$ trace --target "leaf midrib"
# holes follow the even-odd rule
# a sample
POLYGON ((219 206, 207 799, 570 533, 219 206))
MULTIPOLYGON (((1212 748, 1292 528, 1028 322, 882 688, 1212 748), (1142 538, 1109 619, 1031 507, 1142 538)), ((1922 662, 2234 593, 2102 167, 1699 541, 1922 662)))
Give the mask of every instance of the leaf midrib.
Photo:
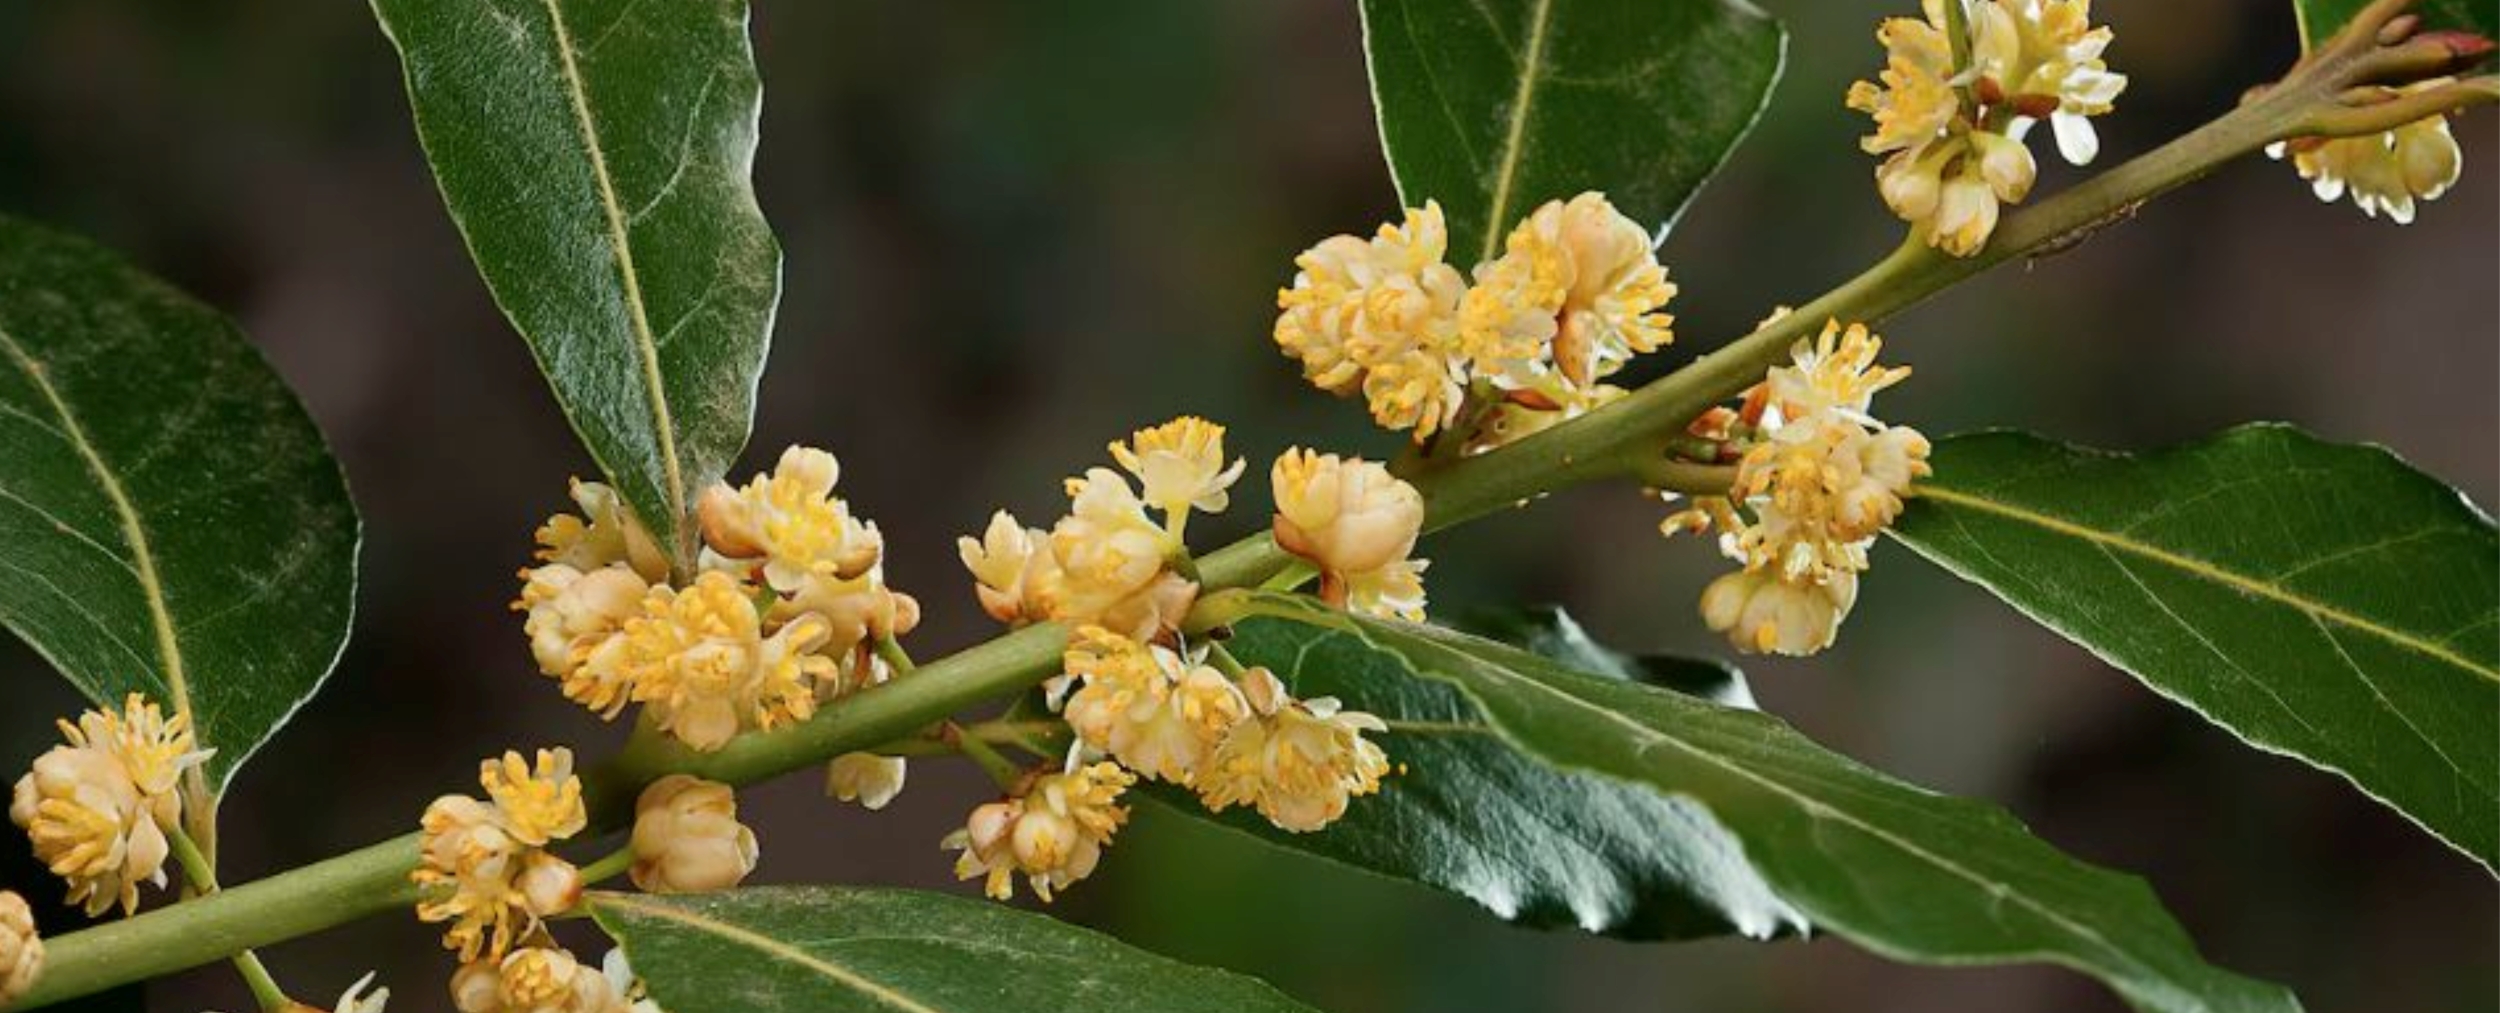
POLYGON ((59 433, 74 448, 106 496, 115 513, 122 539, 132 555, 131 568, 147 608, 172 708, 198 732, 180 646, 144 525, 122 484, 91 441, 78 418, 41 366, 6 329, 0 329, 0 349, 38 390, 61 425, 59 433))
POLYGON ((1922 485, 1915 490, 1918 498, 1964 507, 2059 534, 2082 539, 2104 548, 2123 551, 2225 587, 2287 606, 2319 622, 2331 621, 2465 671, 2489 682, 2500 683, 2500 669, 2484 666, 2440 644, 2295 593, 2270 582, 2235 572, 2215 563, 2191 557, 2136 540, 2029 509, 1948 488, 1922 485))
POLYGON ((1531 114, 1536 85, 1543 72, 1543 58, 1553 0, 1538 0, 1530 13, 1526 45, 1520 61, 1520 79, 1512 103, 1486 223, 1480 262, 1489 262, 1494 259, 1508 230, 1506 217, 1525 143, 1525 128, 1531 114))
POLYGON ((672 418, 657 343, 649 319, 631 246, 629 224, 606 160, 577 60, 576 49, 557 0, 541 0, 549 19, 570 105, 590 161, 590 167, 609 230, 612 256, 618 271, 641 364, 648 405, 654 417, 654 438, 662 459, 670 517, 667 525, 673 531, 684 515, 684 485, 672 418))
POLYGON ((676 922, 697 931, 712 934, 730 942, 750 947, 782 961, 800 966, 853 989, 878 1002, 905 1013, 946 1013, 942 1010, 886 987, 856 972, 804 950, 735 924, 705 916, 678 906, 645 902, 623 894, 602 894, 595 903, 676 922))

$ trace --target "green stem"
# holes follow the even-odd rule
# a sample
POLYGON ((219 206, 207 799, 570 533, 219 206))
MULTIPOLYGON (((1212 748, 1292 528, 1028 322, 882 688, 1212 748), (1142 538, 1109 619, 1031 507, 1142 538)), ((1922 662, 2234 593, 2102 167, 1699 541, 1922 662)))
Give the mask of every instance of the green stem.
MULTIPOLYGON (((188 832, 180 826, 166 829, 172 852, 181 866, 192 892, 201 897, 213 896, 220 892, 213 861, 188 832)), ((253 949, 243 949, 230 959, 264 1012, 279 1013, 293 1004, 253 949)))
MULTIPOLYGON (((2263 95, 2187 135, 2004 219, 1989 245, 1972 258, 1949 258, 1908 240, 1855 279, 1604 408, 1483 455, 1449 461, 1415 480, 1428 499, 1428 527, 1442 529, 1577 483, 1623 476, 1639 455, 1661 449, 1703 410, 1739 394, 1830 320, 1872 323, 2006 261, 2051 255, 2132 214, 2145 202, 2275 140, 2300 134, 2364 75, 2388 72, 2371 52, 2340 40, 2263 95)), ((412 834, 213 895, 48 940, 48 972, 19 1008, 31 1008, 178 970, 411 904, 417 837, 412 834)), ((740 737, 716 753, 693 753, 644 727, 589 778, 593 826, 613 831, 631 816, 634 792, 661 774, 679 772, 742 785, 904 738, 979 702, 1022 692, 1058 671, 1066 632, 1053 623, 1025 627, 924 666, 916 674, 855 695, 798 726, 740 737)), ((1294 560, 1262 532, 1198 559, 1200 581, 1213 600, 1189 618, 1193 631, 1224 623, 1222 589, 1256 586, 1285 570, 1294 560)), ((2487 78, 2444 96, 2466 104, 2495 97, 2487 78)))
POLYGON ((874 648, 876 655, 886 663, 896 676, 906 675, 915 671, 916 667, 911 657, 894 636, 888 634, 879 636, 875 641, 874 648))
POLYGON ((632 866, 634 859, 633 849, 630 843, 578 870, 580 878, 585 887, 594 886, 624 873, 632 866))
POLYGON ((962 753, 981 767, 1003 791, 1014 791, 1024 774, 1024 769, 1006 758, 992 746, 978 737, 964 734, 961 727, 950 723, 947 727, 946 739, 958 746, 962 753))

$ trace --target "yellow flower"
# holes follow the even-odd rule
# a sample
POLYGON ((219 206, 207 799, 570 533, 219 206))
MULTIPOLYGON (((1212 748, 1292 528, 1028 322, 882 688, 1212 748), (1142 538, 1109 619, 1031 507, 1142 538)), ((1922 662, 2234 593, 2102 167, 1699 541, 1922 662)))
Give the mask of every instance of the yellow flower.
POLYGON ((497 959, 472 960, 456 972, 450 985, 455 1007, 463 1013, 627 1013, 628 1006, 601 969, 580 963, 570 952, 549 945, 515 950, 497 959))
POLYGON ((1150 640, 1177 626, 1195 598, 1197 585, 1168 570, 1168 555, 1175 547, 1167 532, 1149 519, 1143 505, 1125 480, 1109 469, 1093 468, 1083 478, 1067 480, 1072 512, 1055 526, 1046 542, 1052 561, 1034 594, 1050 619, 1074 623, 1095 622, 1150 640))
POLYGON ((626 563, 648 580, 664 580, 669 571, 668 555, 636 517, 614 489, 602 483, 573 480, 569 494, 583 514, 555 514, 537 530, 538 558, 543 562, 564 564, 585 572, 618 563, 626 563))
POLYGON ((1535 392, 1566 410, 1580 408, 1601 379, 1615 372, 1634 355, 1653 351, 1672 341, 1672 317, 1662 311, 1677 290, 1655 258, 1648 231, 1613 208, 1602 194, 1590 192, 1541 205, 1508 235, 1504 255, 1476 270, 1476 285, 1466 293, 1462 310, 1463 345, 1476 371, 1505 389, 1535 392))
POLYGON ((515 751, 481 764, 480 780, 493 802, 457 795, 442 796, 428 806, 421 820, 420 864, 410 878, 427 892, 416 907, 420 921, 453 923, 443 936, 446 947, 459 951, 462 960, 496 959, 537 930, 544 918, 569 910, 578 899, 582 884, 576 868, 542 849, 544 844, 576 834, 585 823, 578 778, 572 775, 569 749, 539 750, 535 770, 515 751))
POLYGON ((635 701, 645 703, 662 730, 697 751, 718 750, 745 728, 773 728, 805 719, 814 713, 817 681, 838 677, 834 660, 812 653, 832 635, 827 621, 812 613, 795 616, 767 637, 755 601, 757 590, 720 571, 706 571, 688 588, 655 587, 643 603, 644 614, 626 623, 622 663, 631 681, 635 701))
POLYGON ((1793 578, 1769 568, 1739 570, 1720 577, 1706 588, 1701 599, 1701 610, 1710 628, 1727 634, 1736 648, 1751 653, 1776 653, 1793 656, 1812 655, 1832 645, 1839 627, 1853 604, 1857 589, 1857 574, 1846 570, 1832 572, 1821 579, 1793 578))
POLYGON ((1383 225, 1371 241, 1345 235, 1325 239, 1295 259, 1299 271, 1291 288, 1281 291, 1274 337, 1285 353, 1301 361, 1306 377, 1323 389, 1338 393, 1364 392, 1376 421, 1394 430, 1413 429, 1419 441, 1454 419, 1464 388, 1458 317, 1465 279, 1445 261, 1447 228, 1437 203, 1407 211, 1402 225, 1383 225))
POLYGON ((34 922, 31 909, 23 897, 12 891, 0 890, 0 1008, 4 1008, 32 989, 43 968, 45 949, 34 922))
POLYGON ((985 893, 1002 901, 1012 896, 1012 875, 1022 871, 1037 896, 1048 903, 1055 893, 1090 875, 1115 832, 1127 820, 1128 810, 1116 801, 1136 777, 1113 763, 1097 763, 1037 777, 1022 794, 975 808, 964 827, 948 836, 942 846, 961 850, 956 867, 958 879, 985 879, 985 893))
POLYGON ((899 795, 905 784, 908 768, 906 759, 863 752, 842 754, 828 763, 826 789, 828 795, 845 802, 856 802, 868 810, 881 810, 899 795))
POLYGON ((1298 833, 1320 830, 1344 815, 1352 798, 1376 793, 1389 769, 1384 751, 1361 735, 1386 730, 1386 724, 1371 714, 1343 710, 1333 697, 1295 702, 1269 670, 1255 667, 1247 672, 1240 685, 1256 716, 1236 724, 1215 752, 1210 768, 1196 785, 1203 803, 1218 813, 1233 805, 1250 804, 1278 828, 1298 833))
POLYGON ((703 493, 698 511, 708 548, 729 560, 761 560, 765 582, 782 593, 797 591, 810 576, 849 580, 865 574, 882 559, 882 536, 873 524, 859 521, 833 492, 839 478, 839 464, 829 452, 795 445, 784 451, 773 473, 759 475, 739 490, 720 483, 703 493))
POLYGON ((651 585, 630 567, 621 564, 602 567, 586 573, 566 564, 553 563, 522 571, 524 589, 511 607, 527 613, 524 628, 531 641, 532 653, 543 674, 559 679, 565 696, 611 720, 630 702, 631 682, 622 666, 623 640, 619 635, 626 621, 638 614, 651 585))
MULTIPOLYGON (((2278 160, 2289 153, 2301 178, 2311 181, 2317 199, 2331 204, 2349 194, 2355 206, 2374 218, 2382 211, 2397 224, 2410 224, 2417 214, 2417 203, 2439 199, 2460 177, 2462 154, 2445 115, 2435 115, 2377 134, 2335 139, 2312 139, 2271 145, 2266 152, 2278 160)), ((2396 89, 2401 94, 2452 84, 2453 79, 2441 78, 2396 89)))
POLYGON ((95 916, 118 904, 126 914, 136 912, 139 882, 163 886, 165 861, 171 852, 166 830, 180 825, 182 801, 178 784, 185 773, 206 760, 208 752, 195 750, 187 716, 165 717, 154 704, 135 692, 126 698, 122 712, 90 710, 75 723, 58 723, 68 744, 46 751, 14 786, 10 811, 11 821, 27 831, 37 858, 69 884, 68 900, 95 916))
POLYGON ((1130 440, 1111 443, 1108 448, 1115 460, 1141 483, 1144 501, 1176 519, 1192 509, 1208 513, 1222 512, 1229 505, 1228 489, 1243 472, 1247 462, 1236 458, 1228 468, 1224 460, 1224 427, 1194 416, 1184 416, 1162 425, 1137 431, 1130 440))
POLYGON ((1354 612, 1418 622, 1424 620, 1427 600, 1422 576, 1430 562, 1410 559, 1397 561, 1379 569, 1348 575, 1344 579, 1345 608, 1354 612))
POLYGON ((1099 627, 1084 627, 1074 635, 1064 657, 1065 673, 1082 683, 1066 700, 1062 712, 1084 744, 1147 776, 1182 785, 1189 785, 1223 735, 1248 712, 1239 690, 1217 670, 1168 649, 1140 643, 1099 627))
POLYGON ((1019 625, 1048 618, 1046 610, 1036 599, 1032 589, 1050 581, 1057 567, 1048 550, 1048 532, 1024 527, 1012 514, 1002 510, 994 513, 981 539, 958 537, 958 550, 962 562, 975 579, 977 596, 985 612, 1001 622, 1019 625))
POLYGON ((1861 322, 1844 327, 1834 318, 1812 342, 1800 340, 1791 348, 1791 366, 1771 368, 1766 375, 1765 390, 1771 403, 1780 407, 1782 419, 1797 419, 1835 408, 1861 414, 1870 410, 1872 396, 1910 376, 1909 367, 1881 367, 1875 364, 1883 342, 1861 322))
POLYGON ((1927 21, 1890 17, 1879 24, 1875 38, 1887 49, 1887 68, 1879 74, 1880 85, 1864 81, 1853 82, 1846 97, 1848 108, 1870 114, 1876 125, 1875 133, 1862 139, 1862 148, 1872 155, 1917 148, 1942 137, 1960 110, 1960 101, 1951 80, 1956 74, 1942 12, 1930 2, 1927 21))
POLYGON ((586 823, 580 779, 573 774, 573 758, 569 748, 538 749, 534 768, 518 751, 507 751, 501 758, 480 763, 480 782, 501 814, 506 831, 523 844, 537 846, 578 833, 586 823))
POLYGON ((728 785, 673 773, 656 780, 639 795, 631 841, 634 858, 629 874, 636 886, 645 892, 663 894, 718 891, 736 886, 753 870, 760 852, 753 831, 737 821, 735 791, 728 785))

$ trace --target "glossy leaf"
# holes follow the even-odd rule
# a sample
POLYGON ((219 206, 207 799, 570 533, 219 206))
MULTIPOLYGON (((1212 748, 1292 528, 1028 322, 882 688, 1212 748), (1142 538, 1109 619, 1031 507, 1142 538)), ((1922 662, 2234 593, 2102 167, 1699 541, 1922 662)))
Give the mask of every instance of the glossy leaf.
POLYGON ((1781 70, 1786 40, 1780 25, 1743 0, 1362 0, 1365 43, 1383 145, 1403 202, 1413 207, 1437 199, 1448 217, 1451 261, 1463 267, 1492 259, 1509 227, 1543 202, 1602 189, 1627 216, 1665 228, 1734 148, 1762 111, 1781 70))
POLYGON ((1824 750, 1777 719, 1638 684, 1576 672, 1525 651, 1434 627, 1351 617, 1300 598, 1243 594, 1242 610, 1341 632, 1404 660, 1414 674, 1460 688, 1497 730, 1520 748, 1558 767, 1620 778, 1700 805, 1742 844, 1745 857, 1766 883, 1816 927, 1894 959, 1949 965, 2024 962, 2058 963, 2098 977, 2140 1009, 2197 1013, 2297 1010, 2287 991, 2210 967, 2141 881, 2083 864, 2042 843, 1998 807, 1931 794, 1824 750))
POLYGON ((447 205, 495 299, 529 345, 573 425, 598 463, 665 543, 684 547, 682 520, 696 492, 719 476, 750 435, 754 396, 779 295, 781 254, 756 202, 751 177, 760 95, 743 0, 374 0, 375 9, 401 54, 418 132, 447 205))
MULTIPOLYGON (((2500 14, 2492 0, 2422 0, 2415 9, 2427 28, 2471 31, 2488 37, 2500 33, 2500 14)), ((2305 49, 2323 44, 2352 20, 2371 0, 2292 0, 2305 49)))
POLYGON ((1480 609, 1448 618, 1445 624, 1456 630, 1519 647, 1579 671, 1618 677, 1676 691, 1730 707, 1759 709, 1742 672, 1724 662, 1659 655, 1633 657, 1596 642, 1572 616, 1556 606, 1518 608, 1480 609))
POLYGON ((1221 970, 1193 967, 1138 950, 1102 934, 996 903, 914 891, 824 886, 750 889, 688 896, 593 894, 591 911, 602 927, 618 939, 657 1003, 671 1013, 1159 1013, 1180 1010, 1221 1010, 1230 1013, 1308 1013, 1308 1008, 1256 980, 1221 970))
POLYGON ((1902 541, 2249 742, 2336 771, 2488 866, 2500 856, 2500 550, 2491 520, 2459 495, 2379 448, 2332 445, 2286 427, 2239 428, 2203 443, 2145 456, 2108 455, 2007 432, 1945 439, 1934 452, 1935 475, 1894 531, 1902 541))
MULTIPOLYGON (((1322 832, 1284 832, 1246 809, 1211 815, 1188 792, 1158 785, 1152 795, 1182 812, 1239 830, 1275 845, 1465 896, 1502 918, 1534 926, 1567 926, 1639 939, 1688 938, 1738 932, 1755 937, 1804 931, 1801 916, 1777 899, 1745 863, 1739 845, 1696 804, 1613 778, 1559 770, 1521 752, 1496 734, 1467 699, 1450 686, 1412 678, 1403 662, 1342 634, 1292 623, 1261 620, 1240 626, 1227 646, 1243 663, 1268 666, 1301 697, 1331 696, 1387 721, 1391 729, 1377 739, 1400 771, 1322 832)), ((1580 636, 1523 614, 1501 620, 1515 632, 1543 637, 1550 646, 1580 636)), ((1690 681, 1741 686, 1741 680, 1721 665, 1680 661, 1690 681)))
POLYGON ((205 767, 214 791, 318 689, 346 642, 353 606, 360 524, 340 470, 312 421, 282 381, 228 319, 93 244, 20 221, 0 217, 0 621, 26 640, 89 699, 116 707, 130 691, 192 717, 200 744, 217 751, 205 767))

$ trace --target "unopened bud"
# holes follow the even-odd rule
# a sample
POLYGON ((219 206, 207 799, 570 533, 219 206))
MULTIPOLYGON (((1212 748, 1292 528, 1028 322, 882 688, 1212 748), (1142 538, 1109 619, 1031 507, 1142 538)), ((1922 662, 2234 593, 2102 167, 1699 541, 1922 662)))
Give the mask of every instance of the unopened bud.
POLYGON ((0 1007, 5 1007, 30 991, 42 971, 45 954, 44 947, 33 920, 31 909, 22 896, 14 892, 0 890, 0 1007))
POLYGON ((727 785, 683 775, 670 775, 652 783, 640 796, 631 844, 635 858, 629 874, 636 886, 649 893, 685 893, 714 891, 734 887, 755 868, 759 848, 751 830, 737 822, 734 791, 727 785))
POLYGON ((531 851, 523 860, 522 871, 514 882, 531 912, 543 917, 553 916, 572 909, 579 901, 583 888, 583 882, 576 867, 561 858, 543 851, 531 851))

